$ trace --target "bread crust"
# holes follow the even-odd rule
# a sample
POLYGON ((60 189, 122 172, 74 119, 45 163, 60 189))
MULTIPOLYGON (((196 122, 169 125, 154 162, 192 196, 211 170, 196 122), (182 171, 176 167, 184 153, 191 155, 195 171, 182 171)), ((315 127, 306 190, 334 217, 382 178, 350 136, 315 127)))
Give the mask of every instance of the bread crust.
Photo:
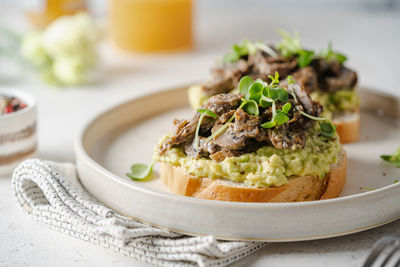
POLYGON ((342 144, 354 142, 358 141, 360 136, 360 111, 358 110, 353 113, 342 116, 337 117, 333 119, 333 124, 336 125, 336 130, 340 138, 340 141, 342 144))
POLYGON ((165 163, 161 163, 161 171, 160 176, 162 181, 172 193, 199 198, 214 200, 242 202, 288 202, 307 201, 332 198, 338 197, 344 187, 346 180, 346 152, 342 149, 339 159, 337 164, 332 166, 330 171, 322 180, 318 177, 308 176, 293 176, 288 178, 288 183, 278 187, 260 188, 245 185, 241 183, 220 179, 198 178, 192 175, 184 173, 181 168, 171 166, 165 163))

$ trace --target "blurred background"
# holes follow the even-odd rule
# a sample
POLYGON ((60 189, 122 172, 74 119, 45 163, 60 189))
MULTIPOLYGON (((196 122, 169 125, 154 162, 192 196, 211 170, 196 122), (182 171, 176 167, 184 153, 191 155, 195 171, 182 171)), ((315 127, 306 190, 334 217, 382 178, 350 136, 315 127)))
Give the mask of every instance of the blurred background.
MULTIPOLYGON (((350 66, 359 71, 361 85, 366 85, 385 90, 393 89, 395 85, 393 78, 400 74, 398 68, 393 69, 399 59, 397 48, 400 25, 400 0, 321 0, 307 0, 297 1, 293 0, 273 1, 251 0, 247 1, 228 0, 111 0, 107 1, 63 0, 28 0, 24 1, 0 0, 0 26, 22 35, 28 31, 39 27, 43 29, 48 23, 59 16, 82 9, 87 10, 102 33, 99 39, 100 57, 96 65, 99 77, 95 78, 91 83, 104 86, 115 83, 122 86, 130 85, 137 79, 143 80, 151 79, 154 86, 167 85, 172 76, 179 74, 179 82, 184 83, 204 79, 207 75, 212 63, 230 48, 232 44, 245 38, 273 43, 281 39, 274 29, 282 28, 290 32, 297 30, 300 34, 304 46, 313 49, 324 49, 327 45, 328 41, 332 41, 335 48, 348 56, 350 66), (154 79, 155 75, 160 83, 156 85, 154 79)), ((13 82, 13 77, 19 84, 23 82, 17 73, 6 73, 14 71, 14 66, 5 63, 4 54, 1 61, 1 76, 0 83, 13 82)))
POLYGON ((73 135, 88 118, 109 107, 133 97, 157 90, 164 90, 174 86, 191 84, 206 79, 214 62, 231 49, 232 44, 246 38, 255 41, 277 42, 281 38, 274 30, 281 28, 289 32, 298 31, 304 47, 320 51, 326 48, 329 41, 333 42, 333 47, 348 57, 348 66, 358 72, 360 86, 365 86, 400 96, 397 79, 400 75, 399 61, 400 25, 400 0, 289 0, 273 1, 251 0, 113 0, 106 1, 61 0, 0 0, 0 87, 17 88, 33 92, 39 101, 39 137, 44 140, 48 137, 51 142, 39 141, 39 155, 56 160, 73 160, 72 145, 59 149, 58 143, 72 144, 73 135), (50 24, 56 17, 85 10, 89 15, 79 16, 71 20, 50 24), (67 132, 50 133, 50 127, 69 128, 67 132), (58 116, 67 112, 69 116, 58 116), (44 42, 44 47, 37 45, 44 42))

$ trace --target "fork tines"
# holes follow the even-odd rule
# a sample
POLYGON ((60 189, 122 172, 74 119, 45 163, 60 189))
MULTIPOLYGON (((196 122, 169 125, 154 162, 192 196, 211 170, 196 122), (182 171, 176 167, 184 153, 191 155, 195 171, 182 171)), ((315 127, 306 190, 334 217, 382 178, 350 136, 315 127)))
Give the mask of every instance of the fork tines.
POLYGON ((363 266, 363 267, 378 266, 386 267, 391 266, 396 266, 396 267, 400 266, 400 238, 391 236, 387 236, 378 240, 374 245, 373 249, 370 253, 363 266))

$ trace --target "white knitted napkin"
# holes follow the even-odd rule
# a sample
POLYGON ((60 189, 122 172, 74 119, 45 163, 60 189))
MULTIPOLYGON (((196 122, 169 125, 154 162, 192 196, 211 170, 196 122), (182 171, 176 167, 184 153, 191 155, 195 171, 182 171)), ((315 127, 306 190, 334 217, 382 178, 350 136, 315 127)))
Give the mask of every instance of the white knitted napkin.
POLYGON ((134 221, 107 208, 90 196, 81 185, 74 165, 69 163, 58 163, 36 159, 24 160, 15 170, 12 179, 12 189, 22 208, 36 221, 56 230, 146 262, 162 266, 225 266, 247 255, 264 246, 267 243, 255 242, 247 242, 225 241, 216 240, 213 236, 197 237, 192 237, 153 227, 143 223, 134 221))

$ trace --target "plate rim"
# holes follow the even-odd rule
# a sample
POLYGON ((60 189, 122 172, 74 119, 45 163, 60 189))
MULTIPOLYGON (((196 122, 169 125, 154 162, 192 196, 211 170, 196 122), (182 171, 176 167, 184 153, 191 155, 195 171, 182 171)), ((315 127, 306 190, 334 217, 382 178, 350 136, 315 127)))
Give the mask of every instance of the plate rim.
MULTIPOLYGON (((294 238, 241 238, 225 236, 213 235, 217 239, 231 241, 239 241, 262 242, 291 242, 308 241, 324 239, 332 238, 347 235, 364 231, 385 225, 400 219, 400 216, 382 222, 346 231, 323 235, 315 235, 305 236, 294 238)), ((120 214, 137 221, 156 227, 170 231, 191 236, 208 236, 205 234, 191 232, 177 229, 150 222, 125 213, 115 208, 110 207, 100 201, 104 205, 114 211, 120 214)))
MULTIPOLYGON (((158 90, 135 97, 129 99, 116 104, 94 115, 83 124, 74 141, 74 148, 77 161, 78 155, 91 167, 105 174, 114 181, 131 188, 139 190, 146 193, 160 197, 177 200, 182 200, 192 202, 197 204, 199 203, 207 205, 211 205, 249 208, 260 208, 264 209, 269 208, 302 207, 327 206, 341 202, 356 201, 362 198, 368 197, 371 195, 375 195, 389 192, 395 188, 400 187, 400 183, 394 183, 374 190, 331 199, 327 199, 315 201, 289 202, 279 202, 275 203, 261 202, 243 202, 221 201, 202 199, 179 195, 168 192, 158 191, 145 187, 143 187, 136 183, 113 173, 95 161, 86 151, 83 144, 84 135, 91 125, 97 120, 116 109, 131 102, 145 99, 160 93, 165 93, 171 91, 177 91, 184 90, 190 86, 178 86, 163 90, 158 90)), ((381 94, 379 91, 364 87, 359 88, 366 93, 372 93, 376 95, 381 95, 385 97, 391 97, 400 101, 400 99, 396 96, 385 93, 381 94)))

